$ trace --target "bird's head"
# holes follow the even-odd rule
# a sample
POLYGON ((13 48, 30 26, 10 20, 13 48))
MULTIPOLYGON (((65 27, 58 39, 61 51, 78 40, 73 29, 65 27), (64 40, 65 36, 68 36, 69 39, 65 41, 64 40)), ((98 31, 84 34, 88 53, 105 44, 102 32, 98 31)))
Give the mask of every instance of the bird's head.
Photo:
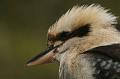
MULTIPOLYGON (((49 28, 48 33, 48 48, 44 51, 32 59, 27 63, 28 66, 50 62, 54 60, 62 61, 63 60, 65 55, 67 54, 71 54, 71 56, 75 54, 84 53, 82 52, 86 51, 91 48, 105 44, 106 44, 114 42, 112 38, 111 40, 111 37, 114 37, 113 33, 116 33, 114 28, 114 24, 117 24, 116 17, 110 13, 105 9, 99 5, 97 5, 91 4, 93 5, 86 6, 86 5, 79 7, 80 6, 75 6, 71 9, 66 12, 58 21, 49 28), (76 50, 78 52, 72 52, 72 50, 76 50), (109 38, 109 43, 108 41, 109 38)), ((115 38, 113 39, 117 40, 117 38, 115 38)))

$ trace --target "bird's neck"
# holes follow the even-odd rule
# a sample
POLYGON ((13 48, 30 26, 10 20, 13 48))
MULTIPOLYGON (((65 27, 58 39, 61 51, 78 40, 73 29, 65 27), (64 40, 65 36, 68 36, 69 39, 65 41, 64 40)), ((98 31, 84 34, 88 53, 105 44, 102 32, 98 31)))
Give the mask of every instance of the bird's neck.
POLYGON ((93 71, 90 70, 92 70, 90 65, 91 65, 84 57, 76 55, 66 54, 68 55, 65 55, 63 59, 65 59, 65 61, 61 61, 60 64, 59 71, 59 75, 60 79, 94 79, 93 76, 93 71))

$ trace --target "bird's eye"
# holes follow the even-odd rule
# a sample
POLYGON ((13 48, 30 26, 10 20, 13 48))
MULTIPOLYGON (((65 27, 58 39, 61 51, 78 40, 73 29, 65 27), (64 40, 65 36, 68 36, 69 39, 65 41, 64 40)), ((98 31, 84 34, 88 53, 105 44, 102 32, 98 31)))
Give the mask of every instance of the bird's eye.
POLYGON ((62 37, 65 37, 71 33, 67 32, 63 32, 59 35, 62 37))
POLYGON ((67 40, 67 38, 70 34, 70 32, 65 32, 65 31, 59 34, 59 40, 64 41, 66 38, 67 40))

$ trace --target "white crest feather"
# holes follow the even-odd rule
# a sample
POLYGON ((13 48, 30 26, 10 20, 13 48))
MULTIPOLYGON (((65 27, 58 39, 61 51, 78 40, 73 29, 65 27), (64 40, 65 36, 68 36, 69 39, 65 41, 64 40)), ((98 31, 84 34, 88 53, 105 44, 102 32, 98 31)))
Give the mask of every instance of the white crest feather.
POLYGON ((53 26, 52 25, 48 31, 48 33, 51 33, 55 35, 61 32, 66 31, 71 31, 80 27, 84 26, 85 24, 89 24, 93 27, 107 27, 112 25, 110 24, 115 24, 117 23, 116 19, 117 17, 107 11, 110 11, 107 9, 105 9, 99 5, 98 5, 93 4, 89 6, 85 5, 81 6, 82 7, 76 6, 75 6, 71 9, 66 12, 66 14, 64 14, 53 26))

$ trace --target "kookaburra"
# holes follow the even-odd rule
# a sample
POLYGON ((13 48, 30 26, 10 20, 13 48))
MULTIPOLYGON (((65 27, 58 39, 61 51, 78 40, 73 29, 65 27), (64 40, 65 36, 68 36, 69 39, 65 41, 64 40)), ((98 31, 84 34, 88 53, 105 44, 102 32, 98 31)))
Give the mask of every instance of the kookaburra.
POLYGON ((27 66, 32 66, 32 65, 48 63, 57 61, 59 64, 59 78, 62 79, 120 79, 120 27, 117 22, 117 17, 112 14, 113 13, 107 12, 110 10, 105 9, 99 5, 92 4, 92 5, 75 6, 71 9, 67 11, 64 15, 49 28, 48 33, 48 48, 44 51, 36 56, 34 58, 27 62, 27 66))

